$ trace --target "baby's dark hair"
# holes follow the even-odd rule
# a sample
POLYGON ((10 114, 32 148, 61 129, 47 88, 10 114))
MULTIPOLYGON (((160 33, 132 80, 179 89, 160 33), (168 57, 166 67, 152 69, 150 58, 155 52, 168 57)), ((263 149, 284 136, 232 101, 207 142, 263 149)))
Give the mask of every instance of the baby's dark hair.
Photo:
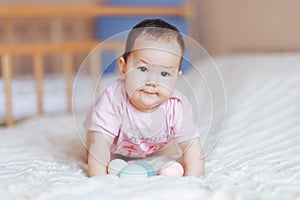
POLYGON ((181 48, 183 54, 185 46, 184 43, 182 36, 179 31, 176 27, 160 19, 147 19, 142 21, 133 27, 129 33, 127 38, 125 52, 124 51, 123 57, 125 61, 126 62, 129 55, 132 51, 134 45, 137 38, 142 35, 146 36, 150 36, 156 39, 160 39, 164 41, 173 41, 174 39, 177 41, 181 48))

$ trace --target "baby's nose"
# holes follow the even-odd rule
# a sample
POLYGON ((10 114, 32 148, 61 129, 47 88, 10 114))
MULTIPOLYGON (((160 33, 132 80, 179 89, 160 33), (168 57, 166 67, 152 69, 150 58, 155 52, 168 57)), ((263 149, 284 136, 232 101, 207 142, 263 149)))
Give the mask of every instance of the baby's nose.
POLYGON ((147 87, 148 86, 157 87, 158 84, 156 83, 158 83, 157 78, 157 77, 156 73, 155 73, 151 72, 153 73, 148 73, 147 79, 146 82, 147 87))
POLYGON ((147 80, 145 86, 146 84, 146 86, 157 87, 157 82, 155 81, 147 80))

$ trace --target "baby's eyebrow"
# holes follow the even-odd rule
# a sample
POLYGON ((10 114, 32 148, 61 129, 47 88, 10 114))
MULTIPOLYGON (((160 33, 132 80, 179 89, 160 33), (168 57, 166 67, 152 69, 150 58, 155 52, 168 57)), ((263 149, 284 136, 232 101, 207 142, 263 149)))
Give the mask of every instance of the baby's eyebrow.
MULTIPOLYGON (((150 62, 142 58, 141 58, 134 63, 136 64, 141 63, 149 65, 150 64, 151 66, 150 62)), ((175 67, 177 66, 172 66, 158 65, 164 68, 171 69, 177 68, 175 67)))
POLYGON ((137 65, 142 64, 149 65, 149 62, 147 60, 141 59, 139 59, 135 61, 134 64, 137 65))
POLYGON ((142 58, 137 61, 140 62, 141 62, 145 64, 149 64, 150 63, 146 60, 142 58))
POLYGON ((177 67, 175 66, 166 66, 162 65, 160 66, 164 69, 162 70, 177 70, 177 67))
POLYGON ((174 66, 162 66, 162 67, 170 69, 171 67, 173 69, 177 67, 174 66))

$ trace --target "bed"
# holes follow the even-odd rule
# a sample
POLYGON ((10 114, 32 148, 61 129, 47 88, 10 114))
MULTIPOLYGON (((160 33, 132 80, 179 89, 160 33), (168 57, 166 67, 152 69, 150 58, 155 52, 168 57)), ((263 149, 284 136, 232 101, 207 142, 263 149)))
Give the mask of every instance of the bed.
MULTIPOLYGON (((223 125, 215 128, 213 123, 210 129, 215 131, 209 132, 202 141, 205 151, 211 150, 206 159, 206 165, 205 176, 199 178, 191 177, 173 178, 158 176, 141 179, 128 179, 110 175, 99 177, 88 178, 84 144, 84 135, 80 134, 84 129, 84 125, 80 123, 75 124, 74 116, 70 113, 50 114, 28 118, 18 122, 13 127, 0 127, 0 195, 2 199, 121 199, 223 199, 300 199, 300 133, 300 53, 245 53, 213 57, 213 61, 204 59, 194 66, 204 72, 211 67, 212 63, 217 67, 224 83, 226 104, 215 104, 214 110, 216 121, 215 125, 223 125)), ((187 71, 184 75, 195 87, 192 93, 185 93, 192 99, 194 94, 200 99, 199 114, 206 122, 199 125, 207 128, 206 117, 212 111, 207 108, 209 98, 203 98, 204 85, 195 77, 195 73, 187 71)))

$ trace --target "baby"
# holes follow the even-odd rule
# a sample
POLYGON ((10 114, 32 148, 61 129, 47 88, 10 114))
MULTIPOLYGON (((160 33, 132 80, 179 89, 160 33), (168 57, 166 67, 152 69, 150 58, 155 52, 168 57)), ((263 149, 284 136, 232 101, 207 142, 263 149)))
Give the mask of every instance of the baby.
POLYGON ((197 127, 194 122, 192 109, 186 97, 174 88, 177 79, 181 74, 181 64, 184 51, 184 42, 177 28, 162 20, 158 19, 148 19, 139 23, 130 31, 127 39, 125 53, 119 58, 118 62, 120 73, 120 78, 116 80, 107 88, 96 102, 90 115, 89 119, 87 141, 88 139, 88 176, 97 176, 107 174, 107 164, 114 158, 121 156, 126 159, 134 159, 143 158, 155 155, 166 155, 170 153, 174 143, 181 152, 179 161, 183 166, 185 176, 200 176, 204 174, 204 160, 197 127))

